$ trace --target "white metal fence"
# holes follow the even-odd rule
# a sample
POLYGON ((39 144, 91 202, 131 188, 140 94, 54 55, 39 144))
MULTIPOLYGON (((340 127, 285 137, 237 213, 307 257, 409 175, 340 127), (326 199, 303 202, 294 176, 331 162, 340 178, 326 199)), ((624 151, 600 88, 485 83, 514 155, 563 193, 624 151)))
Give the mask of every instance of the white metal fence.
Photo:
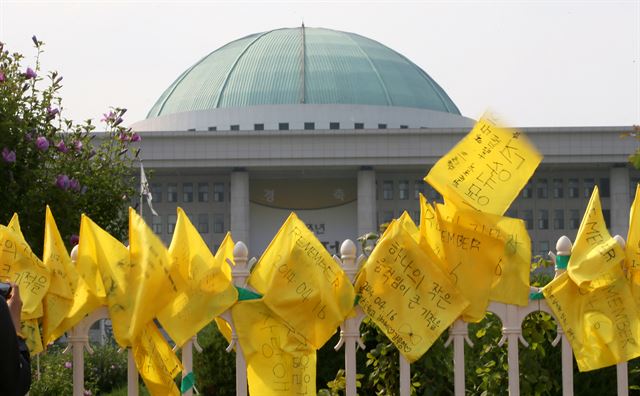
MULTIPOLYGON (((502 336, 498 346, 502 346, 507 340, 508 372, 508 391, 511 396, 520 395, 518 343, 529 346, 522 335, 522 323, 529 314, 536 311, 543 311, 553 316, 552 312, 544 300, 530 300, 526 307, 493 302, 488 306, 488 311, 496 315, 502 322, 502 336)), ((98 320, 108 318, 108 311, 106 307, 102 307, 88 316, 71 331, 69 338, 69 346, 73 352, 73 396, 82 396, 84 391, 84 349, 91 353, 89 342, 89 330, 92 324, 98 320)), ((344 347, 346 390, 345 395, 350 396, 356 395, 356 351, 358 347, 364 349, 359 332, 360 324, 365 316, 358 307, 358 313, 355 317, 348 319, 341 325, 340 340, 335 347, 336 351, 344 347)), ((472 345, 468 332, 467 323, 457 320, 449 329, 449 338, 445 345, 453 345, 454 373, 454 392, 456 396, 465 396, 465 362, 464 351, 465 343, 472 345)), ((561 328, 559 326, 557 336, 551 346, 557 347, 560 343, 561 353, 562 381, 563 396, 573 395, 573 356, 571 348, 561 328)), ((234 259, 236 264, 233 268, 234 283, 238 286, 246 286, 249 270, 255 259, 249 260, 247 246, 242 242, 237 242, 234 249, 234 259)), ((341 265, 349 278, 353 281, 359 264, 363 257, 356 257, 356 246, 350 239, 341 244, 341 257, 334 257, 341 265)), ((236 395, 248 395, 247 387, 246 364, 235 334, 227 351, 231 351, 234 344, 236 348, 236 395)), ((410 395, 410 363, 400 355, 400 364, 399 395, 406 396, 410 395)), ((128 396, 138 396, 138 376, 131 350, 128 350, 128 396)), ((628 380, 627 363, 617 364, 617 392, 619 396, 628 395, 628 380)), ((192 371, 192 349, 195 343, 191 340, 182 349, 183 376, 192 371)), ((186 395, 191 396, 193 391, 187 391, 186 395)), ((194 347, 199 348, 196 342, 194 347)))

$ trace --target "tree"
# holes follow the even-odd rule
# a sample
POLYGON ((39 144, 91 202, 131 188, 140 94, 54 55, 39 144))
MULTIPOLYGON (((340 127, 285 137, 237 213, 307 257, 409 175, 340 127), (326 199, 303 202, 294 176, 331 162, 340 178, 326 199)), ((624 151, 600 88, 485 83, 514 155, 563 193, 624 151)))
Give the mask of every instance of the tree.
POLYGON ((0 44, 0 224, 7 224, 14 212, 19 214, 22 231, 35 253, 41 255, 44 232, 45 206, 49 205, 55 217, 60 232, 70 247, 77 238, 81 213, 86 214, 117 238, 125 239, 127 228, 127 207, 135 190, 135 177, 132 166, 140 151, 131 145, 140 140, 139 135, 121 126, 126 109, 114 108, 102 117, 106 132, 95 132, 91 119, 79 124, 63 117, 62 99, 59 93, 63 77, 54 71, 43 76, 39 66, 44 44, 33 35, 33 41, 37 54, 34 67, 23 66, 23 55, 6 51, 4 42, 0 44))

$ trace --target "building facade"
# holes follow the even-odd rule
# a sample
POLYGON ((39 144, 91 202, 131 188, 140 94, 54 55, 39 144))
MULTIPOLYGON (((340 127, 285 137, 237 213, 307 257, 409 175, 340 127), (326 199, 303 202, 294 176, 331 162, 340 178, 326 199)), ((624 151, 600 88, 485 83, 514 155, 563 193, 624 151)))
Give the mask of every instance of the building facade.
MULTIPOLYGON (((232 231, 234 239, 246 241, 252 255, 260 255, 291 210, 295 210, 332 253, 338 253, 340 242, 373 231, 405 210, 417 220, 419 215, 419 192, 431 200, 443 199, 422 180, 433 164, 469 131, 475 121, 462 115, 443 89, 418 66, 386 46, 356 34, 303 26, 295 29, 280 29, 244 37, 215 50, 186 71, 162 94, 145 119, 132 126, 141 135, 145 168, 154 170, 151 182, 154 206, 160 216, 145 216, 152 229, 169 244, 176 221, 176 206, 183 207, 212 250, 216 249, 227 231, 232 231)), ((629 208, 640 173, 626 164, 633 147, 619 135, 631 127, 547 127, 521 129, 544 155, 543 163, 507 214, 525 220, 531 236, 533 254, 546 253, 563 233, 573 239, 594 186, 599 185, 605 215, 613 235, 627 233, 629 208)))

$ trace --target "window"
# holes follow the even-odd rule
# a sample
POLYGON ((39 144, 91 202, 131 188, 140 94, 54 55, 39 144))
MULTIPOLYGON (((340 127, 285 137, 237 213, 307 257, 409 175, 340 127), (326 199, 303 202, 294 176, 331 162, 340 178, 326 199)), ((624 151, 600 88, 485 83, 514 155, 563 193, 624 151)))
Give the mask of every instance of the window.
POLYGON ((197 130, 194 128, 190 128, 186 130, 190 132, 194 132, 197 130))
POLYGON ((289 123, 279 123, 278 125, 278 129, 281 130, 289 130, 289 123))
POLYGON ((610 196, 610 183, 609 178, 600 178, 599 183, 599 188, 600 196, 603 198, 609 198, 610 196))
POLYGON ((578 229, 580 224, 579 211, 576 209, 572 209, 571 211, 570 209, 570 214, 569 223, 570 229, 578 229))
POLYGON ((380 224, 388 223, 392 221, 394 217, 394 214, 393 210, 386 210, 382 212, 382 215, 380 224))
POLYGON ((539 210, 538 217, 538 229, 544 230, 548 229, 549 223, 549 214, 548 210, 539 210))
POLYGON ((554 179, 553 180, 553 198, 563 198, 563 179, 556 178, 554 179))
POLYGON ((602 210, 604 221, 608 228, 611 226, 611 211, 608 209, 604 209, 602 210))
POLYGON ((167 184, 167 202, 177 202, 178 193, 177 190, 177 184, 175 183, 171 183, 167 184))
POLYGON ((192 202, 193 200, 193 184, 191 183, 184 183, 183 186, 183 202, 192 202))
POLYGON ((380 123, 379 125, 378 123, 378 129, 387 129, 387 124, 380 123))
POLYGON ((594 189, 595 183, 595 179, 591 178, 585 178, 584 181, 584 197, 589 199, 594 189))
POLYGON ((177 219, 177 216, 175 215, 168 215, 167 218, 167 233, 170 235, 172 235, 174 231, 177 219))
POLYGON ((392 200, 393 198, 393 181, 384 181, 383 184, 383 199, 386 200, 392 200))
POLYGON ((153 199, 154 202, 162 202, 162 185, 159 183, 151 183, 150 186, 151 192, 153 199))
POLYGON ((160 216, 152 216, 152 229, 155 234, 160 235, 162 234, 162 217, 160 216))
POLYGON ((522 198, 526 198, 524 199, 531 198, 533 195, 533 188, 531 180, 529 180, 523 189, 521 195, 522 193, 522 198))
POLYGON ((538 255, 545 257, 548 255, 549 251, 549 242, 547 241, 539 241, 538 243, 539 249, 538 251, 538 255))
POLYGON ((313 122, 305 122, 304 125, 304 130, 314 130, 315 128, 315 123, 313 122))
POLYGON ((225 198, 225 192, 224 183, 218 182, 213 184, 213 198, 214 202, 224 202, 225 198))
POLYGON ((564 210, 560 209, 556 209, 555 211, 554 209, 554 219, 553 221, 554 225, 554 229, 559 230, 564 229, 564 210))
POLYGON ((409 182, 408 180, 398 181, 399 196, 399 200, 407 200, 409 197, 409 182))
POLYGON ((571 198, 578 198, 579 194, 579 182, 577 178, 572 178, 568 179, 568 197, 571 198))
POLYGON ((537 197, 540 198, 548 198, 548 183, 547 179, 538 179, 537 184, 537 197))
POLYGON ((213 232, 216 233, 223 233, 224 231, 224 218, 223 214, 214 214, 213 217, 213 232))
POLYGON ((415 180, 414 183, 414 199, 419 199, 419 195, 421 194, 425 195, 425 186, 426 186, 423 180, 415 180))
POLYGON ((264 129, 264 124, 260 123, 261 124, 254 124, 254 130, 259 131, 265 130, 264 129))
POLYGON ((517 218, 517 210, 512 208, 511 208, 507 210, 505 214, 506 217, 515 218, 517 218))
POLYGON ((198 201, 201 202, 208 202, 209 198, 208 196, 209 192, 209 184, 207 183, 198 183, 198 201))
POLYGON ((408 129, 408 125, 400 125, 400 129, 408 129))
POLYGON ((205 213, 203 214, 199 214, 198 217, 198 231, 202 234, 210 233, 209 232, 209 215, 205 213))
POLYGON ((238 124, 234 124, 230 126, 230 130, 233 131, 239 131, 239 129, 240 129, 238 124))
POLYGON ((208 126, 208 131, 217 131, 217 127, 215 126, 210 126, 209 128, 208 126))
POLYGON ((420 223, 420 218, 421 214, 420 210, 417 210, 412 212, 412 219, 414 222, 415 223, 419 225, 420 223))
POLYGON ((533 211, 531 210, 523 210, 522 213, 522 218, 525 222, 526 226, 526 229, 530 230, 533 229, 533 211))
POLYGON ((330 122, 329 127, 329 129, 334 130, 339 130, 340 128, 340 123, 338 122, 330 122))
POLYGON ((354 129, 364 129, 364 123, 354 123, 354 129))

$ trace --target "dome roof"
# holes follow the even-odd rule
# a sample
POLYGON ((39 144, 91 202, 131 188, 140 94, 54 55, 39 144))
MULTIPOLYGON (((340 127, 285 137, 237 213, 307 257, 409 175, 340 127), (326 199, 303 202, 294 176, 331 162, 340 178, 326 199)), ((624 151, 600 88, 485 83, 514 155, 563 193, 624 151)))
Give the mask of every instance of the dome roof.
POLYGON ((177 80, 166 89, 147 115, 147 119, 165 115, 192 111, 264 105, 297 104, 343 104, 389 106, 426 109, 460 115, 459 110, 441 87, 420 68, 402 55, 375 41, 356 34, 320 28, 285 28, 250 35, 229 43, 206 56, 180 75, 177 80))

